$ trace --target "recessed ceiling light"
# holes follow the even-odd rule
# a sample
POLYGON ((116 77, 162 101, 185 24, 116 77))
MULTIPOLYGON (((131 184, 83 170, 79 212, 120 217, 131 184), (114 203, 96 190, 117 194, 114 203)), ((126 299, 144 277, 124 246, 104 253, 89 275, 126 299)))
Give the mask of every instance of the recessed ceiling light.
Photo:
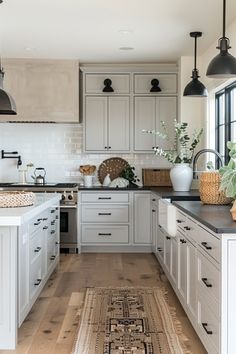
POLYGON ((118 31, 120 34, 127 35, 132 33, 132 30, 127 29, 123 29, 118 31))
POLYGON ((127 47, 129 46, 125 47, 121 47, 118 49, 126 51, 130 50, 134 50, 134 48, 132 47, 127 47))

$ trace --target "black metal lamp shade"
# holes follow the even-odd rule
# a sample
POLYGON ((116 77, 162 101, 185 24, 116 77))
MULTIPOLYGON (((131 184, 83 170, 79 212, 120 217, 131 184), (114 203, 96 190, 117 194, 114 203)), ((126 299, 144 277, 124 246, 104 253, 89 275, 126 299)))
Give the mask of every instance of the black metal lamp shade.
POLYGON ((195 38, 194 55, 194 68, 192 71, 192 77, 191 75, 192 80, 186 86, 183 93, 183 96, 200 97, 207 97, 208 93, 206 88, 201 81, 199 81, 198 69, 196 67, 197 46, 197 37, 201 37, 202 36, 202 32, 191 32, 189 37, 193 37, 195 38))
POLYGON ((219 46, 216 48, 220 49, 220 53, 214 57, 211 61, 208 66, 206 75, 210 77, 217 78, 230 78, 236 76, 236 58, 229 53, 228 50, 230 48, 229 43, 227 38, 221 38, 219 41, 219 46))
POLYGON ((5 91, 1 88, 0 89, 0 115, 16 115, 16 106, 14 101, 12 97, 5 91))
POLYGON ((8 94, 3 88, 3 84, 4 72, 1 67, 0 70, 0 115, 16 115, 16 107, 14 99, 12 98, 10 94, 8 94))
POLYGON ((216 48, 220 50, 220 53, 213 58, 209 64, 207 70, 206 74, 208 77, 219 78, 227 78, 236 77, 236 58, 227 51, 231 48, 229 39, 226 36, 226 28, 225 30, 226 24, 226 0, 223 0, 223 35, 219 40, 218 46, 216 48))
POLYGON ((183 96, 203 97, 207 97, 208 95, 207 89, 206 88, 201 81, 198 80, 198 76, 196 77, 194 77, 194 69, 193 72, 192 81, 189 82, 186 86, 184 90, 183 96))

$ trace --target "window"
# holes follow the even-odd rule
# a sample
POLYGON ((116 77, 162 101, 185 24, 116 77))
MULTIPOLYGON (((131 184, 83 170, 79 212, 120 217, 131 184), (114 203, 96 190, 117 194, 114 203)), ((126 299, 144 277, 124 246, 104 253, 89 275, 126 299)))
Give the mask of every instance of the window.
POLYGON ((222 90, 216 93, 215 97, 216 99, 216 135, 215 133, 216 139, 216 149, 223 157, 225 165, 229 160, 229 153, 226 145, 228 141, 236 141, 236 81, 234 83, 226 87, 222 90))

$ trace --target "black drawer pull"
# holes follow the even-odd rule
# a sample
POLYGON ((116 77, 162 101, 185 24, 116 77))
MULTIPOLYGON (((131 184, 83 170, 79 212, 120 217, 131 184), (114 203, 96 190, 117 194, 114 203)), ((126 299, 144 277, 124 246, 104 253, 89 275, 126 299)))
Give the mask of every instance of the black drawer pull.
POLYGON ((177 219, 177 221, 176 219, 177 223, 182 223, 182 220, 177 219))
POLYGON ((44 226, 43 229, 44 230, 48 229, 48 226, 44 226))
POLYGON ((53 255, 50 257, 50 260, 54 260, 56 257, 57 256, 53 255))
POLYGON ((36 226, 40 224, 40 220, 39 222, 35 222, 34 225, 36 226))
POLYGON ((207 245, 207 242, 203 242, 201 243, 207 250, 211 250, 212 248, 212 247, 207 245))
POLYGON ((154 209, 152 209, 152 212, 156 212, 156 210, 154 209))
POLYGON ((55 244, 58 245, 61 243, 57 241, 56 240, 55 244))
POLYGON ((162 248, 160 247, 159 247, 156 249, 160 252, 162 252, 162 248))
POLYGON ((191 228, 187 226, 184 226, 184 229, 189 231, 190 229, 191 231, 191 228))
POLYGON ((49 219, 48 218, 44 218, 41 220, 45 221, 49 219))
POLYGON ((112 213, 98 213, 99 216, 108 216, 112 215, 112 213))
POLYGON ((208 330, 207 328, 208 324, 206 323, 202 323, 202 325, 204 329, 208 335, 212 335, 213 333, 213 332, 208 330))
POLYGON ((38 219, 36 220, 38 221, 42 221, 44 219, 40 218, 38 219))
POLYGON ((99 200, 111 200, 111 197, 98 197, 99 200))
POLYGON ((38 286, 41 282, 42 280, 41 279, 37 279, 34 284, 36 286, 38 286))
POLYGON ((99 236, 111 236, 113 234, 111 233, 98 233, 99 236))
POLYGON ((152 199, 153 202, 157 201, 155 200, 157 199, 152 199))
POLYGON ((35 247, 37 248, 33 251, 36 253, 40 251, 41 249, 41 247, 35 247))
POLYGON ((209 279, 205 278, 200 279, 202 280, 204 284, 208 287, 212 287, 212 284, 210 284, 206 281, 209 279))
POLYGON ((55 219, 59 219, 59 218, 58 214, 55 218, 55 219))
POLYGON ((166 235, 166 239, 169 240, 172 238, 168 236, 167 237, 166 235))
POLYGON ((54 225, 55 225, 55 220, 51 222, 52 227, 54 225))
POLYGON ((50 213, 55 213, 56 210, 55 209, 50 211, 52 212, 50 213))
POLYGON ((53 230, 52 229, 51 234, 55 234, 55 232, 57 231, 53 230))
POLYGON ((182 244, 187 243, 187 241, 183 239, 180 239, 180 241, 182 244))

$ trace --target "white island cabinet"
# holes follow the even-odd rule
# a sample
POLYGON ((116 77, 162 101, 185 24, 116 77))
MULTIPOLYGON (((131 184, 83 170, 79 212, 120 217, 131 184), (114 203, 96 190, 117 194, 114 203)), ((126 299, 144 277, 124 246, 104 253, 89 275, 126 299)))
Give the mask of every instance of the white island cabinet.
POLYGON ((30 310, 50 275, 58 263, 59 259, 59 194, 37 194, 35 205, 31 206, 18 208, 0 208, 0 311, 0 349, 15 349, 17 342, 17 329, 21 324, 30 310))

